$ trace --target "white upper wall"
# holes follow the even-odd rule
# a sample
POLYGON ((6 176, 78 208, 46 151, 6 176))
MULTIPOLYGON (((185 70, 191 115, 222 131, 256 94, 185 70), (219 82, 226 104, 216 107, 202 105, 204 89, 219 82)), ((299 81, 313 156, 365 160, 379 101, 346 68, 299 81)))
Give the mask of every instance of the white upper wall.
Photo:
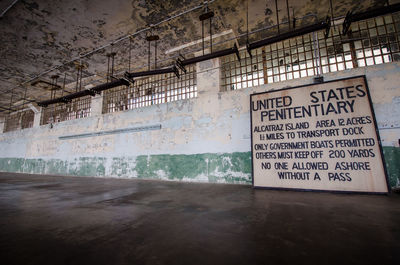
MULTIPOLYGON (((246 152, 250 151, 250 128, 249 95, 253 93, 303 85, 313 83, 313 77, 309 77, 233 91, 220 92, 219 84, 220 74, 218 59, 198 63, 197 74, 198 98, 189 99, 130 110, 68 121, 0 134, 0 157, 41 158, 52 158, 69 159, 79 157, 116 157, 161 154, 189 154, 246 152), (71 135, 145 126, 161 124, 161 129, 146 131, 114 134, 99 136, 61 140, 60 136, 71 135)), ((399 86, 400 62, 384 64, 332 73, 324 74, 325 81, 361 75, 366 75, 382 141, 383 146, 399 146, 400 130, 400 90, 399 86)))

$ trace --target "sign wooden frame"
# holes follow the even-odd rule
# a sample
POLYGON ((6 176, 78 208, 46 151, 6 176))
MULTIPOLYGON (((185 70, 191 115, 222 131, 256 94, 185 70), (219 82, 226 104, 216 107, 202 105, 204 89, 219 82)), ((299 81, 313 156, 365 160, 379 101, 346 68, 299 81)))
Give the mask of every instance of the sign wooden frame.
MULTIPOLYGON (((360 75, 362 76, 358 76, 346 78, 327 81, 322 83, 314 84, 310 84, 293 87, 280 89, 278 90, 268 91, 250 94, 250 118, 251 124, 250 128, 251 132, 251 146, 252 168, 252 183, 254 188, 270 189, 287 190, 291 190, 312 191, 324 191, 333 192, 348 193, 379 194, 386 194, 391 191, 390 190, 389 184, 386 167, 384 160, 381 142, 378 129, 375 115, 369 90, 367 82, 365 75, 360 75), (306 187, 306 184, 301 184, 297 188, 295 184, 291 184, 287 186, 281 184, 277 185, 272 184, 271 186, 268 179, 265 181, 265 176, 269 175, 267 174, 275 174, 275 178, 277 174, 276 168, 270 165, 270 167, 268 170, 268 167, 264 165, 265 164, 260 162, 259 163, 260 159, 259 152, 253 149, 257 148, 261 148, 259 142, 264 140, 257 139, 254 139, 256 134, 261 138, 261 134, 257 134, 258 132, 255 126, 259 125, 261 122, 263 126, 267 124, 264 121, 262 116, 264 115, 270 118, 271 119, 268 115, 273 114, 274 111, 279 110, 280 106, 282 112, 285 104, 285 100, 287 99, 287 104, 289 104, 289 98, 291 98, 291 96, 287 96, 284 98, 285 96, 279 96, 274 98, 273 95, 291 95, 291 92, 294 96, 295 95, 301 92, 298 91, 313 91, 313 89, 317 89, 320 88, 325 85, 328 87, 333 87, 335 82, 339 84, 349 82, 357 82, 357 79, 363 81, 363 85, 365 85, 365 91, 363 87, 360 87, 361 90, 358 90, 360 95, 357 96, 361 97, 353 100, 354 94, 350 87, 349 89, 352 94, 352 100, 353 106, 352 111, 355 112, 354 109, 361 105, 356 105, 362 103, 364 103, 364 101, 368 101, 368 105, 370 113, 367 113, 369 118, 369 123, 367 127, 366 125, 368 131, 366 132, 372 137, 367 139, 374 139, 374 143, 371 148, 374 150, 370 149, 374 156, 368 159, 366 159, 366 162, 358 162, 361 163, 366 163, 368 162, 368 165, 370 165, 370 172, 368 172, 370 176, 370 179, 363 179, 355 181, 351 184, 356 186, 357 182, 364 183, 367 181, 377 181, 379 185, 379 188, 369 189, 371 188, 365 188, 363 187, 359 189, 355 188, 348 188, 344 186, 343 187, 339 185, 331 185, 335 188, 329 187, 330 184, 325 187, 327 188, 323 187, 316 188, 315 185, 310 185, 310 187, 306 187), (267 104, 262 105, 258 102, 261 97, 262 102, 266 103, 266 101, 272 100, 276 99, 275 105, 275 109, 273 106, 268 109, 268 111, 265 110, 265 106, 267 104), (253 120, 253 116, 258 115, 256 114, 262 114, 258 117, 262 117, 256 121, 253 120), (260 164, 261 163, 263 166, 263 174, 259 173, 261 169, 260 164), (373 171, 378 171, 379 175, 377 176, 376 177, 373 173, 372 175, 373 171), (254 99, 256 103, 256 106, 253 111, 253 99, 254 99), (257 160, 257 169, 256 167, 257 173, 255 170, 255 160, 257 160), (366 93, 363 95, 360 94, 362 94, 361 89, 366 93), (370 164, 369 160, 370 161, 374 162, 375 164, 370 164), (263 181, 267 183, 262 183, 262 185, 258 184, 263 181), (263 108, 264 106, 264 110, 260 112, 262 106, 263 108), (264 180, 260 181, 261 177, 264 177, 264 180), (271 109, 273 112, 269 114, 268 114, 271 109), (259 157, 257 158, 255 157, 255 153, 259 157), (279 106, 278 102, 282 105, 279 106), (282 98, 279 101, 278 98, 282 98), (255 181, 255 178, 257 178, 257 181, 255 181), (256 101, 255 98, 259 99, 256 101), (376 163, 381 163, 378 165, 376 163), (378 167, 378 169, 374 168, 378 167), (372 131, 373 129, 374 133, 372 131), (383 176, 384 180, 382 178, 383 176)), ((347 129, 346 125, 339 125, 344 127, 335 126, 338 128, 340 128, 343 130, 337 129, 338 134, 337 132, 336 138, 332 138, 334 142, 343 140, 344 137, 345 139, 344 133, 344 129, 349 130, 353 127, 349 126, 347 129), (343 136, 340 135, 340 132, 342 132, 343 136)), ((274 162, 277 163, 275 161, 280 161, 281 167, 285 159, 281 157, 280 156, 279 160, 275 157, 276 158, 267 158, 265 156, 261 159, 265 159, 262 161, 271 161, 270 164, 274 162)), ((340 158, 341 159, 337 158, 329 158, 325 157, 326 161, 327 160, 326 164, 330 163, 328 168, 329 168, 331 164, 335 163, 334 161, 339 162, 336 161, 347 161, 348 160, 343 160, 346 157, 340 158)), ((367 169, 358 170, 352 169, 350 170, 354 170, 349 173, 349 174, 355 172, 353 176, 357 178, 357 174, 362 174, 358 171, 363 171, 361 170, 367 171, 367 169)), ((337 121, 341 116, 338 114, 336 112, 332 114, 328 112, 327 116, 335 117, 337 121), (335 115, 337 116, 332 116, 335 115)), ((310 98, 313 97, 313 100, 317 99, 316 98, 317 92, 321 92, 322 91, 318 91, 314 93, 309 92, 310 98), (313 96, 310 95, 313 94, 313 96)), ((279 144, 279 139, 274 139, 273 138, 272 142, 268 138, 266 141, 270 141, 265 144, 265 145, 268 150, 268 143, 273 143, 274 140, 278 142, 279 144)), ((326 175, 324 181, 328 183, 332 183, 331 182, 331 176, 336 174, 331 172, 326 174, 330 175, 329 176, 329 182, 326 181, 326 175)), ((277 180, 271 180, 272 182, 276 181, 274 182, 283 183, 278 181, 283 180, 289 180, 287 179, 282 179, 284 178, 277 180)), ((335 148, 335 147, 329 148, 326 150, 338 150, 338 146, 336 145, 336 149, 335 148)), ((293 174, 295 173, 286 173, 289 174, 291 178, 289 181, 293 181, 293 174)), ((346 151, 350 154, 352 152, 351 148, 349 152, 349 150, 345 148, 343 149, 345 153, 346 151)), ((350 116, 355 114, 346 112, 344 116, 350 116)), ((293 118, 289 119, 284 122, 293 122, 293 118)), ((299 129, 299 136, 300 138, 300 134, 304 134, 299 129)), ((339 168, 338 172, 341 172, 343 168, 339 168)), ((290 100, 290 104, 292 104, 292 101, 296 101, 291 99, 290 100)), ((360 130, 362 130, 363 126, 359 126, 360 130)), ((278 175, 280 179, 283 174, 281 170, 282 175, 278 175)), ((334 170, 332 169, 330 170, 336 171, 336 169, 337 163, 334 170)), ((362 105, 362 108, 366 108, 363 104, 362 105)), ((321 154, 320 158, 322 161, 322 154, 321 154)), ((349 95, 346 89, 347 95, 348 97, 349 95)), ((325 153, 325 152, 321 151, 321 153, 326 154, 325 153)), ((343 95, 343 93, 342 95, 342 99, 344 100, 343 95)), ((285 140, 290 142, 290 140, 286 139, 285 140)), ((270 121, 272 124, 274 120, 270 121)), ((363 175, 368 175, 365 173, 363 173, 363 175)), ((324 107, 322 106, 321 106, 321 110, 324 107)), ((351 177, 348 177, 350 180, 351 181, 351 177)), ((272 101, 271 105, 274 105, 272 101)), ((359 113, 355 113, 356 116, 359 113)), ((302 117, 303 120, 306 117, 302 117)), ((289 161, 293 161, 294 160, 287 160, 289 161)), ((320 105, 324 104, 322 102, 320 105)), ((360 118, 358 117, 353 117, 356 118, 360 118)), ((286 143, 281 143, 284 144, 288 144, 286 143)), ((278 162, 278 167, 279 167, 279 163, 278 162)), ((340 88, 336 88, 336 90, 338 89, 340 88)), ((342 93, 342 89, 340 92, 342 93)), ((292 108, 296 108, 298 107, 294 107, 292 108)), ((350 137, 348 136, 346 135, 346 137, 350 137)), ((306 150, 310 150, 312 149, 308 149, 306 150)), ((351 155, 353 159, 353 155, 351 155)), ((315 162, 313 163, 317 163, 319 162, 315 162)), ((286 133, 285 129, 284 132, 286 133)), ((332 151, 328 152, 331 153, 332 151)), ((319 185, 322 186, 323 184, 319 185)), ((317 114, 314 115, 317 116, 317 114)), ((313 118, 316 119, 316 117, 313 118)), ((260 126, 257 127, 260 128, 260 126)), ((315 171, 318 172, 318 170, 315 171)), ((271 175, 270 178, 272 178, 271 175)), ((323 102, 326 103, 328 102, 323 102)), ((286 105, 289 106, 291 105, 286 105)), ((318 124, 318 119, 317 122, 318 124)), ((279 138, 282 139, 284 138, 279 138)), ((358 140, 360 139, 355 139, 358 140)), ((271 153, 273 152, 268 152, 271 153)), ((364 158, 366 157, 361 157, 364 158)), ((311 158, 310 159, 313 161, 311 158)), ((305 161, 307 160, 302 160, 305 161)), ((320 174, 323 175, 325 174, 320 174)))

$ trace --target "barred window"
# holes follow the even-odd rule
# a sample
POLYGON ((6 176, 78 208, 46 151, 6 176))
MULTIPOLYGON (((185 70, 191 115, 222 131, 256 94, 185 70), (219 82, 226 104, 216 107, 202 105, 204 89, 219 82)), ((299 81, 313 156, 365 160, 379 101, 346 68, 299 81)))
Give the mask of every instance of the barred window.
POLYGON ((252 58, 244 50, 240 52, 241 60, 240 63, 234 54, 221 58, 221 75, 222 91, 233 90, 270 83, 274 83, 293 79, 349 69, 395 61, 400 61, 399 45, 400 31, 400 13, 394 13, 389 15, 352 23, 348 34, 344 37, 341 33, 342 26, 331 27, 329 37, 325 39, 323 31, 314 32, 261 47, 252 51, 252 58))
POLYGON ((74 99, 68 103, 60 103, 49 106, 43 109, 41 117, 41 125, 65 121, 68 120, 72 120, 87 117, 89 117, 91 113, 91 96, 85 96, 85 97, 74 99))
POLYGON ((12 113, 6 117, 5 122, 4 128, 4 132, 7 132, 22 129, 29 128, 33 127, 34 116, 34 112, 31 110, 23 110, 25 111, 21 111, 14 113, 12 113))
POLYGON ((365 66, 384 63, 394 61, 400 61, 399 45, 400 21, 400 13, 389 15, 352 24, 353 36, 356 40, 354 41, 355 55, 356 62, 360 67, 365 66))
POLYGON ((158 75, 135 79, 134 84, 128 87, 119 87, 107 90, 103 92, 103 113, 108 113, 132 109, 185 99, 197 97, 197 93, 196 72, 195 65, 186 66, 187 73, 182 74, 179 79, 172 73, 158 75))
POLYGON ((257 49, 253 52, 254 54, 252 60, 246 51, 240 51, 241 62, 238 61, 236 55, 229 55, 222 58, 222 85, 224 91, 228 90, 232 90, 250 87, 260 85, 265 83, 264 77, 264 73, 266 68, 264 64, 266 60, 265 59, 265 53, 261 49, 257 49))

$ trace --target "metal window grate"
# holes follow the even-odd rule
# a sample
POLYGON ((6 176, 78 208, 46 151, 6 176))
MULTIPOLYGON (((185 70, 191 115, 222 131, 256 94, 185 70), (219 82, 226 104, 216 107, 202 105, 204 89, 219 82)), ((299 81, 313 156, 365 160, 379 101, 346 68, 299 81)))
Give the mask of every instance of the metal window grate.
POLYGON ((390 62, 393 61, 400 61, 399 45, 400 23, 400 13, 396 13, 394 14, 375 18, 352 25, 353 35, 354 38, 359 40, 354 41, 355 57, 357 63, 359 67, 390 62))
POLYGON ((128 87, 119 87, 104 91, 103 94, 103 113, 108 113, 132 109, 179 100, 197 97, 197 89, 195 65, 190 65, 186 67, 187 72, 178 78, 172 73, 152 76, 139 79, 135 79, 134 84, 128 87))
POLYGON ((222 82, 223 90, 232 90, 255 86, 260 85, 265 83, 264 76, 265 70, 264 72, 265 66, 262 62, 265 62, 265 52, 262 51, 262 49, 256 49, 253 53, 253 58, 250 58, 247 51, 240 51, 240 57, 242 58, 240 62, 237 59, 236 55, 229 55, 222 58, 222 82))
POLYGON ((341 33, 341 26, 332 27, 328 38, 324 39, 324 32, 320 31, 289 39, 259 48, 252 51, 252 59, 245 50, 240 52, 242 60, 238 61, 235 55, 231 55, 221 58, 221 75, 222 91, 233 90, 270 83, 274 83, 293 79, 349 69, 395 61, 400 61, 399 45, 400 31, 400 13, 395 13, 388 15, 352 23, 350 32, 345 37, 341 33))
POLYGON ((4 132, 14 131, 17 130, 22 129, 29 128, 33 127, 34 116, 34 112, 31 110, 23 110, 25 111, 21 111, 14 113, 12 113, 6 117, 5 122, 4 128, 4 132))
POLYGON ((85 96, 85 97, 74 99, 69 103, 62 103, 56 104, 43 108, 41 119, 41 125, 65 121, 68 120, 72 120, 87 117, 89 117, 91 113, 91 96, 85 96))

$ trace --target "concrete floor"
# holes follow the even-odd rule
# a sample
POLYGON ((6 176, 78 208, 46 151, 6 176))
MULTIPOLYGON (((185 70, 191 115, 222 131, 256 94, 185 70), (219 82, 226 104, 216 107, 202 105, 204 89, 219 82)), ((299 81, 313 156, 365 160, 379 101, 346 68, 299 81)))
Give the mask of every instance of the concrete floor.
POLYGON ((136 264, 246 264, 400 264, 400 195, 378 196, 258 190, 253 190, 250 186, 232 185, 198 184, 153 181, 66 177, 0 173, 0 264, 75 264, 136 264))

